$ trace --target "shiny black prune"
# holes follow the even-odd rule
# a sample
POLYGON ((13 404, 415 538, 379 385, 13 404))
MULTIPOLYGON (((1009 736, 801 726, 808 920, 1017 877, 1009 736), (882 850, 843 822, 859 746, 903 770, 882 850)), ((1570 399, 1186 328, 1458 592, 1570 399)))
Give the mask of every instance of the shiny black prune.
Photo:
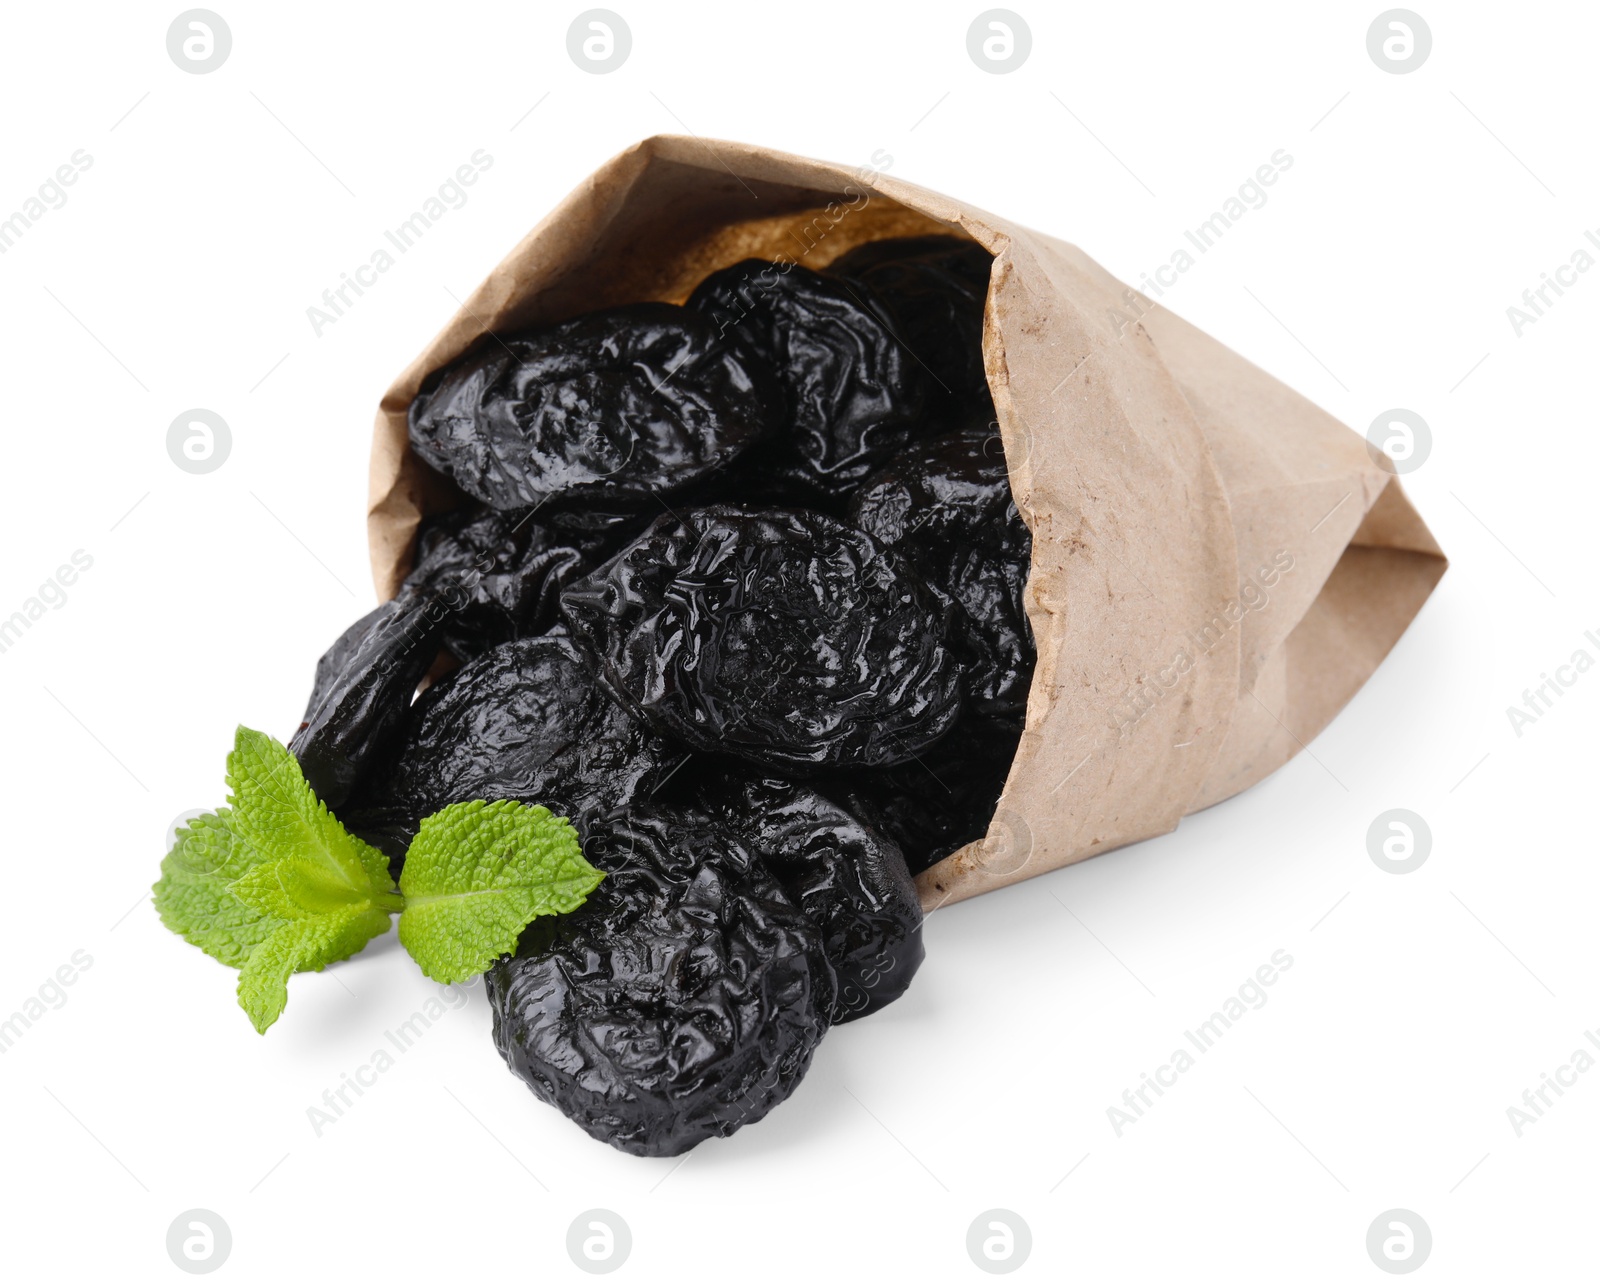
POLYGON ((975 542, 998 548, 1012 547, 1017 539, 1027 540, 1028 532, 1015 505, 1000 436, 992 426, 975 423, 961 430, 912 444, 866 480, 850 500, 849 520, 887 545, 975 542))
POLYGON ((577 912, 536 920, 524 934, 514 957, 498 962, 486 975, 495 1043, 510 1067, 540 1099, 556 1106, 591 1135, 633 1155, 670 1156, 760 1119, 794 1091, 827 1027, 836 985, 816 927, 789 899, 757 857, 702 815, 639 809, 591 830, 584 855, 607 876, 577 912))
POLYGON ((401 858, 421 819, 456 801, 509 799, 543 805, 579 824, 629 805, 646 795, 660 775, 681 756, 597 689, 568 637, 545 636, 504 643, 465 665, 425 692, 407 712, 390 757, 340 815, 353 829, 394 859, 401 858))
POLYGON ((782 430, 769 446, 752 455, 750 465, 761 473, 778 476, 825 497, 840 497, 920 429, 929 375, 896 335, 892 318, 866 284, 751 258, 709 275, 693 293, 686 306, 711 318, 722 333, 733 336, 775 373, 782 392, 782 430))
POLYGON ((915 876, 964 845, 983 838, 993 815, 1021 735, 1021 720, 968 716, 940 742, 911 761, 883 770, 832 774, 817 781, 818 788, 899 846, 910 872, 915 876))
POLYGON ((761 858, 796 905, 817 925, 839 985, 831 1020, 836 1024, 870 1014, 904 994, 924 957, 921 929, 923 917, 916 890, 899 847, 808 786, 780 779, 758 779, 731 772, 713 772, 700 783, 703 808, 761 858))
POLYGON ((383 757, 417 687, 438 653, 442 613, 429 597, 410 595, 381 605, 349 627, 317 663, 313 689, 301 725, 289 744, 314 792, 330 809, 342 806, 371 764, 383 757))
POLYGON ((965 616, 961 650, 963 678, 969 709, 982 716, 1020 715, 1025 708, 1036 660, 1031 624, 1026 614, 1025 593, 1029 572, 1028 546, 1024 543, 1021 556, 1011 556, 978 546, 949 546, 930 550, 919 563, 931 583, 936 584, 959 604, 965 616))
POLYGON ((597 565, 621 542, 608 528, 559 530, 527 515, 512 514, 475 506, 458 509, 425 522, 419 534, 416 566, 404 582, 399 595, 422 594, 435 599, 445 613, 442 637, 447 648, 460 659, 469 659, 502 642, 545 633, 557 623, 560 589, 597 565))
POLYGON ((564 591, 561 608, 573 635, 598 658, 600 676, 619 697, 665 733, 701 750, 725 752, 789 771, 843 764, 878 765, 902 761, 943 735, 960 713, 960 675, 947 641, 952 603, 925 584, 893 553, 856 528, 817 512, 708 506, 663 516, 611 562, 564 591))
POLYGON ((915 238, 907 248, 917 252, 884 256, 866 266, 851 268, 849 254, 831 267, 830 272, 850 274, 870 288, 889 313, 902 340, 929 374, 930 386, 926 412, 929 417, 951 426, 974 414, 987 414, 991 404, 982 351, 982 332, 991 256, 977 243, 946 238, 915 238), (933 247, 928 241, 947 240, 949 244, 933 247))
POLYGON ((856 525, 907 556, 925 578, 960 603, 965 616, 963 665, 969 703, 979 713, 997 715, 1019 712, 1025 704, 1035 662, 1035 649, 1024 603, 1031 558, 1031 537, 1014 503, 1000 439, 988 426, 977 426, 909 446, 865 482, 852 498, 848 515, 856 525))
POLYGON ((592 313, 554 326, 492 338, 425 382, 409 411, 410 439, 417 454, 482 502, 507 511, 549 502, 557 507, 578 503, 634 507, 724 467, 759 438, 771 413, 772 377, 697 312, 665 303, 644 303, 592 313))

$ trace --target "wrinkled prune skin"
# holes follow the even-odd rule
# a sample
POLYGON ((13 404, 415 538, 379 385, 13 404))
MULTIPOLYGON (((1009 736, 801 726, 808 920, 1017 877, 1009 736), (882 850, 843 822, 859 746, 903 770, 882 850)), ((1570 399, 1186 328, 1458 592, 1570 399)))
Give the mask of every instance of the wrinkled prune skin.
POLYGON ((342 807, 369 768, 383 757, 407 711, 413 693, 438 653, 442 613, 425 595, 411 595, 382 604, 347 629, 317 663, 313 689, 300 727, 288 744, 318 798, 330 808, 342 807))
POLYGON ((619 542, 608 527, 557 529, 529 517, 471 505, 427 520, 419 534, 416 566, 404 582, 399 595, 423 594, 437 601, 444 612, 442 642, 460 660, 472 659, 495 645, 521 637, 542 635, 557 623, 561 588, 605 560, 619 542))
POLYGON ((666 767, 682 757, 598 689, 568 637, 546 636, 508 642, 469 662, 425 692, 407 712, 389 761, 340 815, 352 829, 395 860, 401 859, 421 820, 453 802, 509 799, 543 805, 578 824, 626 807, 646 796, 666 767))
POLYGON ((1036 650, 1024 600, 1029 571, 1029 544, 1023 541, 1019 557, 976 546, 951 546, 930 550, 920 562, 926 576, 959 604, 965 617, 962 648, 964 685, 969 708, 979 716, 1020 716, 1024 712, 1036 662, 1036 650))
POLYGON ((963 666, 969 704, 978 713, 992 715, 1018 714, 1025 705, 1035 663, 1035 647, 1024 600, 1031 559, 1031 536, 1014 503, 1000 440, 988 426, 976 426, 909 446, 859 487, 849 507, 850 520, 885 544, 904 553, 926 580, 959 602, 965 616, 963 666))
MULTIPOLYGON (((870 288, 888 311, 902 340, 929 374, 930 389, 926 412, 930 418, 952 426, 977 413, 987 415, 991 404, 982 351, 983 323, 991 256, 975 242, 955 240, 947 245, 914 253, 884 257, 854 273, 856 278, 870 288)), ((926 241, 952 238, 915 238, 915 245, 926 245, 926 241)), ((844 273, 851 273, 846 254, 844 273)), ((830 271, 841 271, 837 263, 830 271)))
POLYGON ((669 303, 642 303, 589 314, 551 327, 512 334, 488 341, 427 380, 409 409, 410 440, 418 455, 480 501, 505 511, 543 504, 636 507, 727 465, 763 434, 774 394, 770 375, 699 313, 669 303))
POLYGON ((782 432, 749 459, 750 467, 825 497, 839 498, 920 429, 929 382, 927 373, 896 334, 892 317, 866 284, 751 258, 709 275, 688 299, 687 307, 704 314, 774 372, 781 391, 782 432))
POLYGON ((959 431, 912 444, 865 481, 850 500, 849 520, 888 546, 945 544, 974 541, 1002 552, 1029 536, 1014 502, 999 432, 984 424, 974 424, 959 431))
POLYGON ((731 772, 713 772, 700 783, 703 808, 761 858, 795 904, 816 924, 839 985, 831 1017, 834 1025, 871 1014, 903 994, 923 960, 922 915, 917 892, 899 847, 808 786, 781 779, 754 778, 731 772))
POLYGON ((572 914, 537 919, 524 933, 515 956, 496 963, 486 975, 495 1044, 513 1072, 541 1099, 559 1108, 590 1135, 632 1155, 671 1156, 761 1118, 793 1092, 827 1028, 836 985, 817 928, 790 900, 757 857, 704 816, 638 809, 592 830, 584 853, 607 877, 572 914))
POLYGON ((953 605, 868 534, 822 513, 709 506, 665 515, 611 562, 564 591, 561 608, 574 637, 597 658, 599 674, 616 695, 663 732, 697 749, 726 753, 789 771, 847 764, 884 765, 905 760, 942 735, 961 713, 960 668, 947 643, 953 605))
POLYGON ((816 781, 817 788, 899 846, 911 875, 917 875, 959 848, 985 837, 1021 737, 1021 720, 967 716, 948 736, 916 759, 881 771, 832 774, 816 781))

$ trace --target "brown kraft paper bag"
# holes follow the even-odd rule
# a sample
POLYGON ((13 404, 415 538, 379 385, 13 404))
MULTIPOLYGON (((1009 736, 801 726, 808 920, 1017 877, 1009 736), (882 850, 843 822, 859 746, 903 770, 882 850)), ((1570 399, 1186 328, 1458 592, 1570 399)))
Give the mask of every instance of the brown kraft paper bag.
POLYGON ((822 268, 852 246, 885 237, 942 233, 970 236, 994 255, 984 329, 985 363, 1016 502, 1034 537, 1027 606, 1039 653, 1022 738, 986 838, 948 856, 917 879, 925 908, 949 904, 1175 828, 1182 816, 1237 794, 1284 764, 1327 725, 1387 654, 1444 573, 1447 561, 1391 471, 1357 434, 1180 318, 1131 291, 1076 247, 871 169, 814 161, 744 144, 657 135, 603 164, 518 244, 381 398, 373 447, 368 531, 379 598, 392 597, 409 567, 419 518, 455 505, 458 493, 409 451, 406 412, 423 378, 486 333, 555 322, 596 309, 640 301, 682 302, 707 273, 751 256, 822 268))

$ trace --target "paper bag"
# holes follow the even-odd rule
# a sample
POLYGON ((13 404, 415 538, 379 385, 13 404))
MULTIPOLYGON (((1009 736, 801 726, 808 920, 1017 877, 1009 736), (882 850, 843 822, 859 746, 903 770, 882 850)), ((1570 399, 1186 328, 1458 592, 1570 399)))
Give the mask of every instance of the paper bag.
POLYGON ((1182 816, 1236 794, 1284 764, 1326 725, 1377 667, 1442 576, 1447 562, 1391 471, 1355 433, 1203 333, 1124 286, 1076 247, 871 169, 808 160, 749 145, 661 135, 634 146, 599 168, 511 252, 381 399, 373 447, 368 535, 378 595, 390 598, 409 568, 419 518, 457 503, 457 492, 409 451, 406 412, 423 378, 486 333, 555 322, 599 308, 650 300, 682 302, 707 273, 751 256, 822 268, 852 246, 882 237, 947 233, 972 237, 994 255, 984 329, 984 358, 1016 502, 1034 537, 1027 603, 1038 652, 1024 732, 986 838, 952 854, 917 879, 925 907, 943 906, 1175 828, 1182 816))

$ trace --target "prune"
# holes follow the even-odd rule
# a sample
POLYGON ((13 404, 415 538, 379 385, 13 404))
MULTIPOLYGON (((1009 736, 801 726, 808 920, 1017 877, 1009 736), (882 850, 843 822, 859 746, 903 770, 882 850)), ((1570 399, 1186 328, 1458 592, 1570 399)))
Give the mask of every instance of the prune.
POLYGON ((1025 707, 1037 656, 1024 600, 1029 566, 1026 543, 1020 556, 1008 556, 977 546, 952 546, 930 550, 919 563, 931 583, 936 584, 960 605, 965 616, 961 649, 963 678, 968 706, 976 713, 986 715, 1020 714, 1025 707))
POLYGON ((900 847, 910 873, 918 874, 957 849, 984 836, 1008 774, 1021 734, 1021 720, 967 716, 951 734, 914 760, 884 770, 833 774, 816 782, 819 789, 900 847))
POLYGON ((916 543, 976 542, 1002 549, 1029 535, 1013 500, 1004 454, 998 433, 985 425, 974 424, 962 430, 912 444, 865 481, 851 499, 849 520, 890 547, 916 543))
POLYGON ((681 487, 727 464, 761 436, 774 392, 769 374, 697 312, 664 303, 644 303, 593 313, 554 326, 495 338, 425 381, 409 412, 410 439, 418 454, 477 499, 507 510, 545 503, 639 506, 659 492, 681 487))
POLYGON ((389 762, 341 815, 353 829, 393 858, 401 857, 420 820, 452 802, 511 799, 542 805, 579 823, 626 806, 645 796, 676 753, 612 701, 590 679, 570 638, 546 636, 508 642, 469 662, 424 693, 408 711, 389 762))
POLYGON ((839 497, 912 436, 921 424, 929 376, 895 333, 893 319, 866 284, 750 258, 709 275, 692 294, 686 306, 708 316, 775 372, 782 392, 782 416, 786 430, 750 460, 753 466, 829 497, 839 497))
POLYGON ((784 780, 751 778, 720 771, 702 781, 701 795, 705 809, 763 859, 793 902, 817 925, 839 986, 831 1017, 835 1025, 876 1011, 904 993, 924 957, 921 929, 923 917, 915 886, 897 846, 809 787, 784 780))
POLYGON ((514 1073, 542 1100, 554 1105, 591 1135, 633 1155, 671 1156, 761 1118, 794 1091, 827 1027, 836 985, 817 928, 789 899, 758 858, 704 816, 639 809, 591 831, 584 853, 607 877, 576 912, 536 920, 524 934, 514 957, 498 962, 486 976, 495 1044, 514 1073))
POLYGON ((299 728, 289 744, 314 792, 330 809, 342 806, 371 764, 380 758, 406 712, 416 687, 438 653, 441 612, 431 599, 418 594, 384 603, 349 627, 317 663, 312 693, 299 728))
POLYGON ((899 255, 885 251, 876 256, 859 255, 854 266, 848 254, 831 266, 830 272, 851 275, 871 289, 894 321, 898 334, 931 377, 927 415, 949 425, 988 409, 990 402, 982 351, 982 332, 991 256, 974 242, 945 238, 914 238, 899 255))
POLYGON ((442 642, 456 657, 467 660, 502 642, 546 632, 557 622, 559 595, 564 585, 590 570, 614 550, 608 530, 555 530, 532 518, 474 506, 455 510, 427 521, 419 535, 417 564, 402 586, 400 597, 418 593, 436 599, 444 612, 442 642))
POLYGON ((574 636, 598 658, 600 675, 613 692, 664 732, 698 749, 729 753, 791 771, 838 764, 877 765, 903 761, 943 734, 960 714, 959 667, 946 642, 953 605, 869 535, 824 514, 794 510, 754 511, 712 506, 665 515, 611 562, 564 591, 561 608, 574 636))
POLYGON ((1020 710, 1025 703, 1036 657, 1024 596, 1030 563, 1031 537, 1013 501, 1000 439, 982 425, 910 445, 864 483, 852 498, 848 515, 856 525, 905 555, 925 578, 957 601, 965 612, 963 664, 969 702, 979 713, 1002 714, 1020 710))

